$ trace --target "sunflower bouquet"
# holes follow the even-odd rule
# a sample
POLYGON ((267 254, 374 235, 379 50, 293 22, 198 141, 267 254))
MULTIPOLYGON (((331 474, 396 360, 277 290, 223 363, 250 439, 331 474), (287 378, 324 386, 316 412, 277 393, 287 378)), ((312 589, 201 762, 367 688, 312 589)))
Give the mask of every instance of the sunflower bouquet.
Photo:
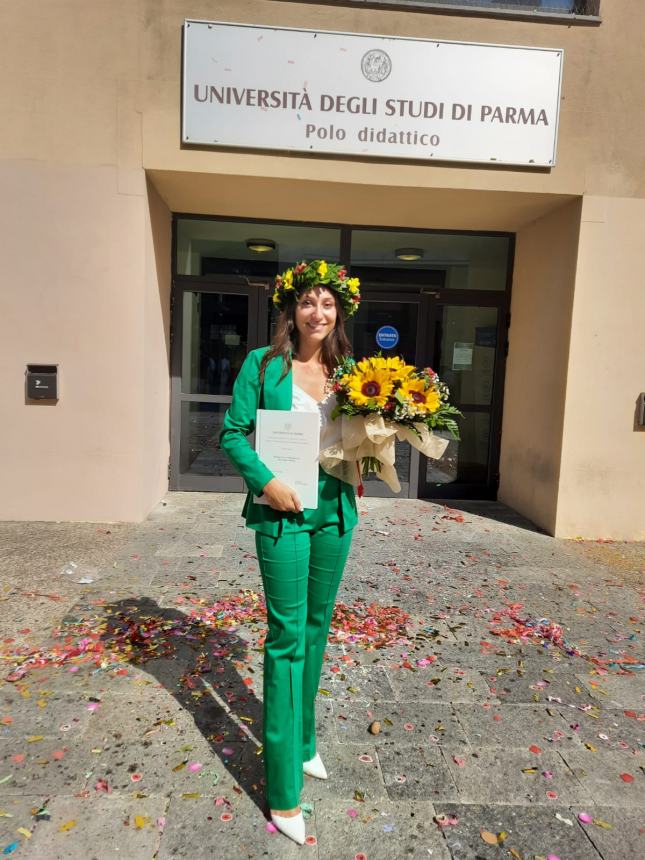
POLYGON ((380 354, 357 362, 352 358, 343 359, 332 375, 331 387, 337 401, 331 417, 343 421, 340 443, 321 452, 321 466, 330 473, 362 488, 362 478, 374 471, 395 493, 401 490, 395 467, 395 439, 408 442, 428 457, 440 458, 449 441, 433 434, 436 429, 446 431, 456 440, 460 439, 457 418, 463 414, 449 403, 449 389, 431 368, 420 369, 397 357, 385 357, 380 354))

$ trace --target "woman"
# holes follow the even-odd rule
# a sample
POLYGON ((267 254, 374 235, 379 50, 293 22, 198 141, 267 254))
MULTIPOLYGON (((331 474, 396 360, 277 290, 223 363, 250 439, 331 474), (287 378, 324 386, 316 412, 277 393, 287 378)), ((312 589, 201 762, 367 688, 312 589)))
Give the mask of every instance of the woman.
POLYGON ((320 412, 321 450, 338 440, 340 423, 330 419, 335 400, 326 389, 328 379, 338 360, 351 352, 343 321, 357 310, 360 299, 358 278, 348 278, 345 268, 318 260, 299 264, 276 278, 273 303, 281 312, 272 346, 255 350, 248 354, 234 385, 232 402, 225 416, 219 444, 250 488, 243 511, 247 526, 255 530, 257 553, 267 605, 268 631, 264 649, 264 750, 267 798, 273 823, 278 830, 303 845, 306 829, 299 804, 304 773, 326 780, 327 774, 315 746, 315 701, 335 598, 351 544, 352 530, 358 521, 354 487, 319 470, 318 509, 304 509, 294 490, 275 477, 254 451, 246 438, 254 429, 257 408, 320 412), (252 494, 265 496, 269 505, 254 503, 252 494))

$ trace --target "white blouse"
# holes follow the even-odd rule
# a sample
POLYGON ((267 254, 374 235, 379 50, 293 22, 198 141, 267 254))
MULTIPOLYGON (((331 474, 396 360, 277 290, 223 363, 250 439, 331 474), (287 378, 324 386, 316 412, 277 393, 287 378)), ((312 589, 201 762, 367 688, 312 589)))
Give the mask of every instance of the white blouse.
POLYGON ((318 412, 320 417, 320 450, 322 451, 326 448, 339 443, 341 438, 341 423, 340 416, 335 420, 331 418, 331 414, 336 404, 336 399, 333 393, 327 394, 320 403, 296 384, 292 382, 292 411, 318 412))

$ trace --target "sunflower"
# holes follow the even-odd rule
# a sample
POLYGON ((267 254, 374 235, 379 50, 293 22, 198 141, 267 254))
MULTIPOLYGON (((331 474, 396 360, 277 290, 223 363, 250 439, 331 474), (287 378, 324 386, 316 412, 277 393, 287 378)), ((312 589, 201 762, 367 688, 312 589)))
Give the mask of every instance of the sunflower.
POLYGON ((405 361, 399 357, 395 356, 393 357, 388 357, 384 359, 386 369, 391 373, 394 380, 405 380, 415 368, 414 366, 405 364, 405 361))
POLYGON ((356 364, 356 369, 362 373, 365 373, 376 370, 385 370, 386 366, 386 359, 380 356, 373 356, 369 358, 364 358, 356 364))
POLYGON ((439 394, 433 386, 426 390, 424 380, 417 378, 410 378, 403 381, 400 390, 405 399, 408 408, 412 414, 426 414, 436 412, 439 408, 441 402, 439 394))
POLYGON ((369 367, 361 368, 361 364, 368 364, 364 361, 357 364, 357 369, 351 376, 349 383, 348 397, 357 406, 381 407, 385 405, 393 389, 393 382, 389 373, 382 369, 369 367))

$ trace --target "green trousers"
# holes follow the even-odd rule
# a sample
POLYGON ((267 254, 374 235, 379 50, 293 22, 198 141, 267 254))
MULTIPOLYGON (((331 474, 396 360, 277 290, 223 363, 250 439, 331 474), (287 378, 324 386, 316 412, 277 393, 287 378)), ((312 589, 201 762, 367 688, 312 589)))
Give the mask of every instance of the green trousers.
POLYGON ((256 532, 256 546, 267 606, 268 632, 264 648, 263 707, 263 736, 267 802, 271 809, 290 809, 298 806, 303 782, 303 763, 316 755, 315 702, 335 599, 351 544, 352 530, 342 533, 336 479, 321 472, 319 487, 319 507, 296 516, 286 516, 280 536, 275 538, 256 532))

